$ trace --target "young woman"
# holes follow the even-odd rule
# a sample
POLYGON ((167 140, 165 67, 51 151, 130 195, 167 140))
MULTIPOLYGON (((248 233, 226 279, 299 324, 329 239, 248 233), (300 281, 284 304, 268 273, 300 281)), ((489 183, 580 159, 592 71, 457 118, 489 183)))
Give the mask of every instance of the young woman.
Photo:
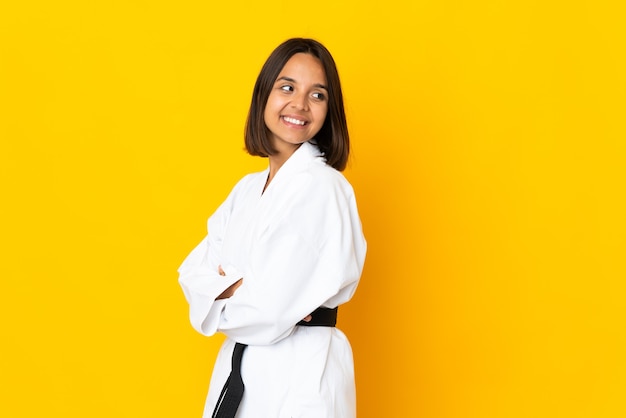
POLYGON ((208 337, 219 331, 227 336, 216 361, 203 417, 278 418, 304 417, 319 418, 348 418, 356 416, 354 377, 351 347, 344 334, 334 327, 338 306, 348 301, 354 293, 362 271, 366 250, 353 189, 340 172, 345 168, 349 152, 349 141, 340 82, 333 58, 324 46, 312 39, 289 39, 274 50, 262 68, 255 85, 245 132, 245 143, 249 154, 269 158, 267 170, 245 176, 208 221, 208 235, 188 256, 179 269, 181 285, 190 307, 190 320, 196 330, 208 337))

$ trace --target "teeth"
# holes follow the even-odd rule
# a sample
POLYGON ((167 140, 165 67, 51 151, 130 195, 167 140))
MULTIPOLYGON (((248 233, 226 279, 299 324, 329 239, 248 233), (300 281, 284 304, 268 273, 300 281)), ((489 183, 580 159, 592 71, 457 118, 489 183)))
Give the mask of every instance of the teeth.
POLYGON ((299 125, 303 126, 305 123, 305 121, 303 121, 289 117, 284 117, 284 120, 290 123, 299 125))

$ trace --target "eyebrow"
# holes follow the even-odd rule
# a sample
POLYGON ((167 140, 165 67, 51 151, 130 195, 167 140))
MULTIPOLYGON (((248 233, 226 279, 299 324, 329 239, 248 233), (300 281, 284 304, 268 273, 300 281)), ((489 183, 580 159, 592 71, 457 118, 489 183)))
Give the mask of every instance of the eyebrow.
MULTIPOLYGON (((281 80, 287 81, 292 83, 296 83, 296 80, 286 76, 282 76, 284 77, 280 77, 275 81, 277 82, 281 80)), ((321 88, 327 91, 328 91, 328 89, 325 85, 318 83, 317 83, 312 86, 314 87, 321 88)))

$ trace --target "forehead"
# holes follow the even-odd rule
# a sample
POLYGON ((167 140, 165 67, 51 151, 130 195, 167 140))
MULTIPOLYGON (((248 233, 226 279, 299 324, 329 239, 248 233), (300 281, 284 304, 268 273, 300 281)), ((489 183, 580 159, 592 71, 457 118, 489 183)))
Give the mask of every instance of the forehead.
POLYGON ((280 72, 277 78, 284 77, 288 77, 293 79, 297 82, 309 82, 326 84, 326 75, 321 61, 316 57, 307 53, 296 53, 286 63, 280 72))

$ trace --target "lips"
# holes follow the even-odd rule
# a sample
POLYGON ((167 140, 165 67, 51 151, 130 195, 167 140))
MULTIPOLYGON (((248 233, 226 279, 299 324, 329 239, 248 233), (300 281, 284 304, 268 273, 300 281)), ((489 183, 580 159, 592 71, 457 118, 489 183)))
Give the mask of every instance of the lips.
POLYGON ((308 122, 304 120, 299 119, 294 117, 288 116, 283 116, 282 119, 286 122, 290 124, 301 126, 303 126, 307 124, 308 122))

